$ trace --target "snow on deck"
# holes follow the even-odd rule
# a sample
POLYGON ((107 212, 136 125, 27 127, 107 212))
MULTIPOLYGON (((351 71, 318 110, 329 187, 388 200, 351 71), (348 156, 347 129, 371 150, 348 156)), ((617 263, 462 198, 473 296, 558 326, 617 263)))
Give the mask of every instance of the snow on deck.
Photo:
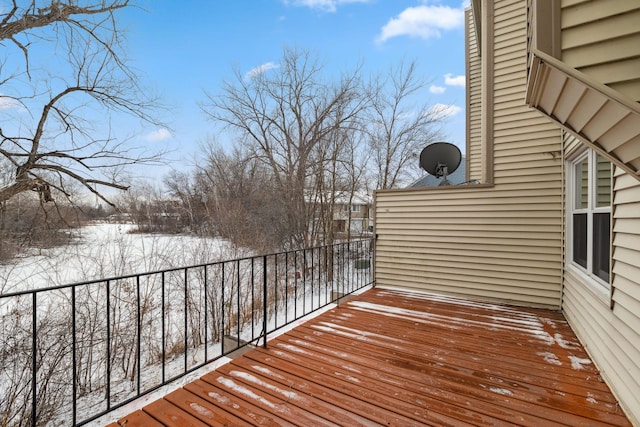
POLYGON ((257 348, 203 376, 194 382, 119 420, 129 427, 148 425, 245 425, 480 425, 631 425, 560 312, 475 302, 458 298, 374 288, 303 323, 270 341, 267 349, 257 348))

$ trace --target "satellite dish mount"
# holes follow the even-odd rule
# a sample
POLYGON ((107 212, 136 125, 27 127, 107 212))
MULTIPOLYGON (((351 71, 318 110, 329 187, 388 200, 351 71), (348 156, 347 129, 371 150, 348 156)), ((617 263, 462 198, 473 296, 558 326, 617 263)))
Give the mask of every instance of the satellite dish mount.
POLYGON ((440 186, 450 185, 447 176, 455 171, 459 167, 461 160, 461 153, 457 146, 446 142, 436 142, 425 147, 420 154, 420 167, 430 174, 438 178, 442 178, 440 186))
POLYGON ((438 163, 436 169, 437 175, 435 176, 441 176, 443 179, 439 185, 441 186, 445 185, 449 185, 449 183, 446 178, 448 174, 448 167, 446 164, 442 163, 438 163))

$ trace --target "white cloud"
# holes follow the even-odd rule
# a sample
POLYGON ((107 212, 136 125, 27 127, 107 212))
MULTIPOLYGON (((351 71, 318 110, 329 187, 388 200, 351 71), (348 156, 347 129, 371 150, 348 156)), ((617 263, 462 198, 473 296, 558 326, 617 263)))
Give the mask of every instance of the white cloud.
POLYGON ((463 75, 458 76, 454 76, 450 73, 448 73, 444 75, 445 80, 445 84, 449 86, 456 86, 465 87, 465 81, 466 83, 465 76, 463 75))
POLYGON ((332 13, 336 12, 338 7, 345 4, 356 3, 368 3, 373 0, 283 0, 284 5, 288 5, 306 7, 332 13))
POLYGON ((437 103, 432 106, 425 114, 432 116, 436 119, 444 119, 455 116, 461 112, 462 108, 456 105, 450 104, 445 104, 437 103))
POLYGON ((280 66, 272 62, 267 62, 252 69, 245 74, 245 78, 250 79, 264 73, 269 70, 274 69, 279 67, 280 66))
POLYGON ((406 36, 425 39, 434 38, 440 38, 443 31, 450 30, 463 27, 464 17, 464 8, 453 8, 448 6, 428 5, 420 5, 422 6, 410 7, 401 12, 398 16, 388 21, 382 28, 377 40, 383 42, 391 38, 401 36, 406 36))
POLYGON ((446 88, 441 86, 433 85, 431 85, 429 89, 430 92, 434 94, 441 94, 445 92, 446 90, 446 88))
POLYGON ((10 97, 7 97, 0 95, 0 110, 18 109, 22 109, 23 107, 21 103, 14 99, 10 97))
POLYGON ((147 134, 144 139, 153 142, 165 140, 171 138, 172 136, 171 132, 167 129, 165 128, 161 128, 147 134))

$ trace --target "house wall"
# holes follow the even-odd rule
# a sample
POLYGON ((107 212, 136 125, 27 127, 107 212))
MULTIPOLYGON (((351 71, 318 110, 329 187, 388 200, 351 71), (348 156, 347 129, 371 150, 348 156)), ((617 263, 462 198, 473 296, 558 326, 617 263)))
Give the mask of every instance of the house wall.
POLYGON ((351 209, 351 218, 354 219, 359 219, 368 218, 368 209, 369 209, 368 205, 358 204, 357 204, 359 207, 359 211, 354 211, 352 207, 351 206, 347 207, 347 209, 351 209))
POLYGON ((525 194, 518 191, 480 186, 473 187, 438 190, 440 188, 399 191, 384 191, 377 194, 376 229, 376 285, 381 286, 412 288, 434 292, 532 305, 560 307, 561 239, 561 224, 558 195, 549 195, 544 191, 530 191, 525 194))
MULTIPOLYGON (((607 291, 594 286, 567 262, 564 274, 563 312, 599 369, 602 376, 615 393, 628 416, 632 418, 636 425, 640 425, 640 182, 616 167, 613 178, 611 291, 607 291)), ((568 137, 565 144, 565 150, 568 154, 579 144, 575 138, 568 137)))
MULTIPOLYGON (((526 83, 526 0, 498 0, 494 2, 473 2, 492 9, 475 15, 482 16, 482 55, 477 55, 473 23, 467 23, 469 61, 468 68, 468 141, 470 177, 491 175, 487 185, 389 190, 376 192, 376 285, 408 288, 530 305, 560 306, 633 423, 640 426, 640 182, 616 167, 613 180, 611 292, 591 286, 579 271, 565 265, 564 240, 565 235, 563 162, 567 153, 583 144, 570 136, 564 140, 559 128, 541 114, 526 107, 523 99, 526 83)), ((561 19, 562 33, 561 58, 569 65, 597 79, 637 102, 637 76, 640 44, 631 45, 628 35, 640 32, 639 0, 562 0, 561 19), (595 38, 605 38, 615 46, 606 48, 595 38)))
MULTIPOLYGON (((526 76, 526 11, 524 0, 498 0, 493 3, 494 13, 484 12, 483 30, 495 28, 495 41, 493 52, 482 51, 483 66, 493 77, 489 109, 482 109, 483 129, 488 130, 485 145, 490 144, 492 185, 426 188, 377 191, 376 196, 376 285, 401 287, 530 305, 559 307, 561 298, 562 248, 563 236, 561 134, 559 128, 524 104, 526 76)), ((482 82, 483 92, 488 86, 482 82)))
MULTIPOLYGON (((564 274, 563 312, 600 370, 601 374, 617 396, 628 415, 636 425, 640 425, 640 182, 616 167, 613 182, 611 291, 603 291, 595 288, 567 262, 564 274)), ((608 86, 622 96, 638 102, 640 97, 640 0, 604 0, 596 2, 584 0, 561 0, 561 59, 567 65, 608 86)), ((564 147, 566 155, 581 143, 575 138, 568 137, 564 147)))
POLYGON ((356 202, 352 204, 336 204, 334 208, 333 219, 336 223, 336 229, 340 232, 344 232, 348 230, 353 233, 361 233, 369 231, 369 227, 371 224, 371 208, 369 204, 363 204, 356 202), (359 206, 359 211, 352 211, 354 205, 359 206))
POLYGON ((640 44, 638 40, 640 33, 640 0, 600 0, 596 2, 591 0, 561 0, 561 58, 563 62, 635 101, 640 101, 640 79, 637 74, 640 67, 640 44))

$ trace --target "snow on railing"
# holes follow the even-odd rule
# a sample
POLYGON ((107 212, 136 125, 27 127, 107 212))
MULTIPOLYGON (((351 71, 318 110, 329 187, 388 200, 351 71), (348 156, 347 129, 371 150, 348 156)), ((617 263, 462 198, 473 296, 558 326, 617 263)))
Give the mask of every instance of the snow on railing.
POLYGON ((267 335, 339 299, 372 283, 372 240, 368 239, 312 248, 97 280, 0 295, 0 425, 83 425, 247 345, 267 344, 267 335))

